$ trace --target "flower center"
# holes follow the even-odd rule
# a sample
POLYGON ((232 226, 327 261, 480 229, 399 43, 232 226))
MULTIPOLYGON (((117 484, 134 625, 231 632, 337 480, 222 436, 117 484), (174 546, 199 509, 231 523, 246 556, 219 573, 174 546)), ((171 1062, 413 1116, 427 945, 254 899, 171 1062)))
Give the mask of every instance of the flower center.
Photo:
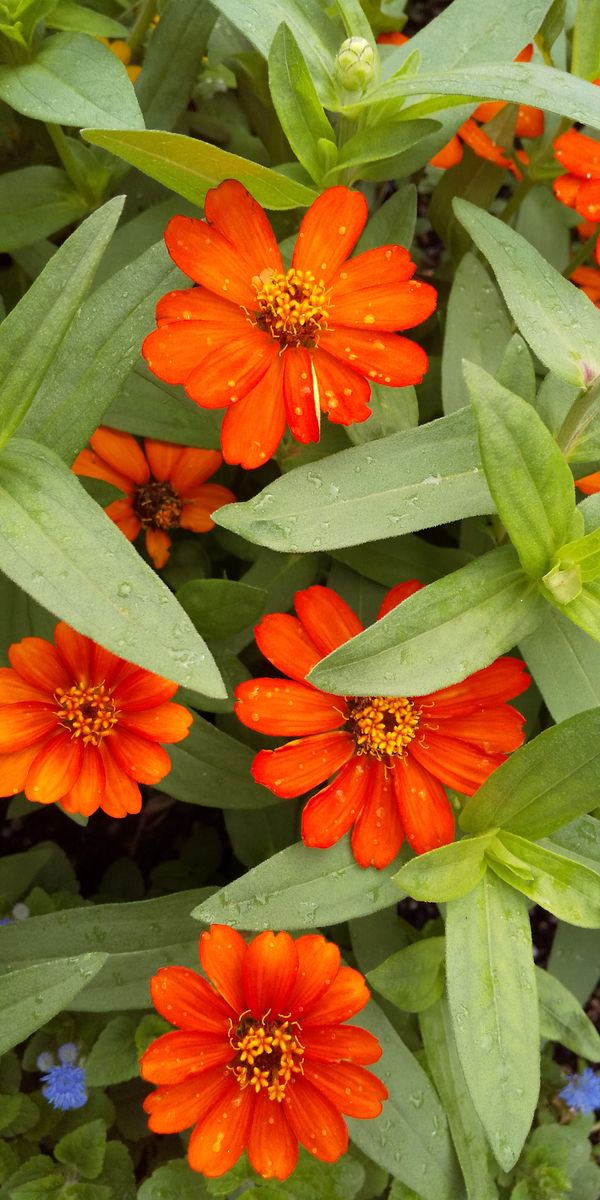
POLYGON ((59 706, 56 714, 62 726, 70 731, 73 738, 82 738, 84 745, 92 744, 98 746, 102 740, 112 729, 118 719, 119 713, 108 689, 102 684, 87 687, 81 683, 68 689, 57 688, 54 697, 59 706))
POLYGON ((258 1023, 249 1013, 241 1016, 237 1028, 230 1028, 230 1043, 237 1052, 235 1058, 229 1067, 237 1079, 241 1088, 252 1087, 257 1094, 266 1089, 268 1098, 281 1102, 285 1095, 286 1087, 293 1075, 302 1073, 304 1048, 298 1039, 299 1025, 285 1018, 270 1022, 265 1018, 258 1023))
POLYGON ((366 697, 349 699, 350 711, 348 720, 349 730, 355 740, 358 754, 368 754, 379 759, 388 756, 402 756, 408 744, 414 739, 422 714, 407 697, 366 697))
POLYGON ((179 526, 182 509, 182 500, 170 482, 151 480, 147 483, 137 486, 134 492, 132 502, 133 508, 143 527, 164 530, 168 530, 179 526))
POLYGON ((316 344, 322 327, 326 327, 328 317, 326 288, 322 280, 317 280, 312 272, 290 269, 284 274, 275 273, 272 269, 266 269, 252 280, 257 290, 257 323, 260 328, 271 333, 284 346, 312 346, 316 344))

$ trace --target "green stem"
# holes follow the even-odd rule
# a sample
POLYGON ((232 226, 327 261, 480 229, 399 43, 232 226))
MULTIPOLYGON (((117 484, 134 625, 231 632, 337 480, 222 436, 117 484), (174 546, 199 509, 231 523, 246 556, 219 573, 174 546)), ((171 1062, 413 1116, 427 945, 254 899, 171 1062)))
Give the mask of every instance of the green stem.
POLYGON ((142 43, 154 16, 156 7, 156 0, 144 0, 132 29, 127 40, 128 44, 133 55, 139 48, 142 43))
POLYGON ((47 130, 62 164, 70 180, 79 194, 85 202, 92 205, 98 202, 92 195, 85 174, 72 151, 68 141, 60 125, 50 123, 46 123, 47 130))
POLYGON ((595 246, 600 229, 599 225, 590 237, 579 246, 579 248, 572 257, 567 266, 562 273, 564 277, 569 278, 572 274, 574 270, 584 263, 591 254, 595 246))
POLYGON ((502 222, 509 222, 513 216, 518 210, 521 204, 529 192, 535 184, 535 181, 526 177, 521 180, 515 189, 512 195, 505 206, 501 215, 502 222))
POLYGON ((571 450, 581 439, 590 423, 600 414, 600 380, 597 379, 590 388, 581 391, 575 400, 560 429, 557 436, 557 444, 567 459, 571 450))

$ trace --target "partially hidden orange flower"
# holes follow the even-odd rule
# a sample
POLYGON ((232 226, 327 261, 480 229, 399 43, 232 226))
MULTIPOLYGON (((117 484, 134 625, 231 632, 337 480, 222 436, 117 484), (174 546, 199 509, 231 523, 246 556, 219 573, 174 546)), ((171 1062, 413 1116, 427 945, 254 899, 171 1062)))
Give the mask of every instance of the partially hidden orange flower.
MULTIPOLYGON (((237 685, 235 712, 244 725, 263 733, 278 736, 296 735, 296 739, 275 750, 261 750, 253 761, 253 778, 282 798, 296 797, 331 780, 309 800, 303 811, 302 838, 309 847, 329 848, 352 828, 352 849, 359 866, 383 868, 397 855, 405 834, 411 847, 419 854, 454 840, 454 818, 443 785, 470 796, 523 740, 523 716, 505 702, 523 692, 530 682, 520 660, 505 656, 460 682, 427 695, 411 697, 341 696, 325 693, 305 681, 308 673, 325 656, 362 631, 363 626, 350 607, 331 588, 315 586, 295 594, 296 617, 281 613, 267 615, 256 628, 256 641, 264 656, 288 678, 261 678, 237 685)), ((415 580, 394 587, 383 601, 379 618, 422 586, 415 580)))
POLYGON ((61 622, 56 626, 53 643, 38 637, 27 637, 9 647, 10 668, 0 668, 0 796, 11 796, 23 790, 28 800, 42 804, 58 803, 65 811, 89 816, 99 808, 115 818, 141 810, 140 783, 156 784, 171 770, 171 761, 160 743, 178 742, 186 737, 193 717, 184 707, 170 701, 178 685, 118 657, 61 622))
POLYGON ((600 471, 596 471, 586 476, 576 480, 576 487, 586 495, 592 495, 600 492, 600 471))
POLYGON ((131 62, 132 55, 130 46, 127 42, 120 39, 110 40, 104 37, 98 37, 97 40, 102 43, 122 62, 126 69, 128 77, 132 83, 135 83, 142 69, 141 65, 133 64, 131 62))
POLYGON ((348 1148, 348 1132, 342 1114, 356 1118, 376 1118, 387 1095, 386 1087, 363 1065, 376 1062, 382 1053, 377 1039, 363 1028, 344 1024, 366 1005, 370 994, 363 977, 356 970, 340 965, 340 950, 320 935, 310 934, 294 939, 287 933, 262 932, 247 945, 238 931, 223 925, 214 925, 200 937, 200 961, 209 983, 193 970, 176 966, 163 968, 151 980, 152 1001, 160 1014, 179 1029, 155 1040, 140 1060, 142 1077, 160 1086, 144 1101, 151 1131, 172 1134, 194 1126, 188 1148, 189 1166, 208 1177, 220 1176, 235 1164, 245 1149, 255 1170, 266 1178, 286 1179, 295 1168, 299 1141, 315 1158, 334 1163, 348 1148))
POLYGON ((168 562, 172 531, 181 528, 195 532, 207 532, 215 526, 210 514, 218 508, 235 500, 233 493, 222 485, 206 482, 220 467, 223 459, 218 451, 187 447, 147 438, 144 442, 144 451, 132 435, 100 427, 90 440, 92 449, 85 449, 76 457, 72 470, 79 475, 99 479, 114 485, 126 494, 126 499, 113 501, 105 511, 131 542, 143 528, 145 532, 146 549, 156 568, 161 568, 168 562))
POLYGON ((581 266, 575 269, 570 276, 571 281, 577 285, 588 297, 594 304, 595 306, 600 308, 600 271, 592 267, 581 266))
MULTIPOLYGON (((573 209, 583 218, 583 236, 590 236, 600 221, 600 143, 572 128, 558 137, 554 144, 554 155, 566 172, 554 180, 553 185, 554 194, 564 204, 573 209)), ((600 265, 600 246, 597 240, 595 249, 596 259, 600 265)))
POLYGON ((171 219, 165 234, 166 247, 176 264, 200 286, 164 295, 157 307, 157 329, 146 338, 142 352, 152 372, 171 384, 182 384, 190 398, 205 408, 226 408, 222 429, 224 460, 250 468, 258 467, 274 454, 287 426, 296 440, 306 443, 319 440, 321 411, 343 426, 369 418, 370 381, 393 387, 420 382, 428 366, 423 348, 396 333, 424 321, 435 309, 436 292, 430 285, 412 279, 415 268, 406 249, 396 245, 383 246, 349 258, 369 215, 364 195, 341 186, 327 189, 314 201, 302 220, 290 269, 285 270, 275 236, 264 211, 240 183, 229 179, 207 193, 204 221, 180 216, 171 219))

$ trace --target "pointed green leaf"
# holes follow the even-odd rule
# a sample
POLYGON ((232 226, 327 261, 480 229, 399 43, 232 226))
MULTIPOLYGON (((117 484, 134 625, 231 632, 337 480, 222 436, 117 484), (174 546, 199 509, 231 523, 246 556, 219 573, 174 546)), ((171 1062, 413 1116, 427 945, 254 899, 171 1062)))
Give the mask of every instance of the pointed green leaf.
POLYGON ((540 1032, 543 1037, 559 1042, 574 1053, 593 1062, 600 1061, 600 1035, 590 1019, 585 1013, 576 997, 556 978, 547 970, 536 967, 535 972, 538 994, 540 1017, 540 1032))
POLYGON ((503 879, 539 905, 552 913, 559 919, 584 928, 598 928, 600 924, 600 873, 588 867, 537 843, 502 830, 486 849, 489 866, 503 879))
POLYGON ((144 50, 143 71, 136 81, 135 89, 148 129, 174 129, 188 105, 198 78, 199 65, 206 50, 208 39, 216 20, 216 12, 209 0, 179 0, 176 4, 167 5, 160 11, 160 23, 154 27, 144 50))
POLYGON ((184 741, 168 749, 173 768, 161 783, 161 789, 176 799, 188 803, 229 809, 252 810, 261 809, 278 803, 278 797, 254 781, 250 772, 254 755, 248 746, 230 736, 202 717, 196 714, 188 735, 184 741))
POLYGON ((0 178, 0 251, 7 252, 40 240, 77 221, 88 212, 88 205, 75 189, 63 170, 52 166, 31 166, 6 173, 0 178))
POLYGON ((0 1054, 4 1053, 23 1040, 61 1011, 98 973, 107 960, 107 954, 101 953, 83 953, 79 955, 41 962, 5 973, 0 978, 0 1006, 3 1014, 2 1027, 0 1034, 0 1054))
POLYGON ((467 838, 416 856, 402 867, 394 879, 403 892, 418 900, 440 903, 457 899, 465 895, 477 885, 486 871, 485 852, 494 835, 493 830, 476 837, 467 838))
POLYGON ((101 1172, 106 1151, 106 1124, 101 1118, 80 1125, 62 1137, 54 1149, 55 1156, 59 1162, 72 1167, 87 1179, 95 1179, 101 1172))
POLYGON ((375 990, 400 1009, 410 1012, 421 1012, 438 1001, 444 992, 444 978, 443 969, 445 949, 444 937, 429 937, 399 950, 366 975, 375 990))
POLYGON ((469 395, 463 374, 463 358, 487 367, 493 373, 499 368, 510 337, 510 321, 500 294, 485 267, 473 253, 466 253, 456 270, 448 302, 442 361, 442 393, 444 412, 451 413, 469 404, 469 395))
POLYGON ((600 705, 600 644, 552 607, 548 607, 539 626, 521 642, 520 649, 547 706, 554 720, 560 722, 578 713, 600 705))
POLYGON ((335 134, 325 114, 301 50, 292 32, 286 24, 281 24, 274 37, 269 54, 269 85, 274 106, 286 136, 296 156, 313 180, 319 184, 324 172, 325 161, 319 149, 319 139, 330 142, 335 150, 335 134))

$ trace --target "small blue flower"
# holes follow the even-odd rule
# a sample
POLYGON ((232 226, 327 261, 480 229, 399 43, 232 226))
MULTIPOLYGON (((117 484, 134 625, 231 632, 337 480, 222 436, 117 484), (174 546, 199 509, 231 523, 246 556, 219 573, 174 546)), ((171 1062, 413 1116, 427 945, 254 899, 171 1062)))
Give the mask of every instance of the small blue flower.
POLYGON ((40 1054, 37 1060, 37 1068, 43 1072, 42 1079, 44 1086, 41 1091, 52 1107, 63 1111, 81 1108, 86 1104, 88 1098, 85 1083, 85 1069, 77 1064, 77 1047, 72 1043, 66 1043, 58 1049, 59 1064, 55 1064, 53 1057, 48 1051, 40 1054))
POLYGON ((17 921, 25 920, 29 917, 30 913, 28 906, 22 903, 16 903, 13 908, 11 916, 7 916, 0 919, 0 926, 10 925, 17 921))
POLYGON ((559 1092, 559 1096, 572 1108, 583 1113, 591 1113, 600 1107, 600 1078, 590 1067, 586 1067, 581 1074, 573 1074, 563 1089, 559 1092))

